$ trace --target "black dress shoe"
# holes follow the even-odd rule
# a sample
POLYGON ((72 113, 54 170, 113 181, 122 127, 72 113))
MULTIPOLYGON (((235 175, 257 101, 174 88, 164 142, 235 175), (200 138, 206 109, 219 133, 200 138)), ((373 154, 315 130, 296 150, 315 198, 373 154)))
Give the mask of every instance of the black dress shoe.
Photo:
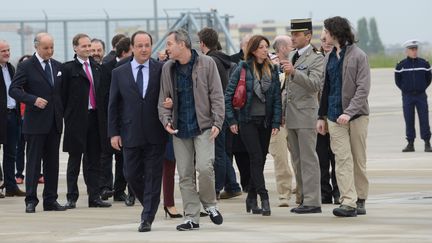
POLYGON ((147 232, 151 231, 151 223, 145 220, 141 222, 138 229, 139 232, 147 232))
POLYGON ((125 205, 128 206, 134 206, 135 202, 135 196, 131 195, 128 195, 125 200, 125 205))
POLYGON ((71 200, 68 200, 66 204, 65 203, 65 208, 68 209, 72 209, 76 208, 76 202, 71 200))
POLYGON ((113 191, 108 189, 103 189, 101 193, 101 199, 104 200, 109 200, 107 199, 113 196, 113 191))
POLYGON ((50 204, 44 205, 44 211, 64 211, 68 209, 65 206, 61 206, 56 200, 54 203, 50 204))
POLYGON ((35 209, 36 205, 33 203, 29 203, 26 205, 26 209, 25 212, 28 213, 35 213, 35 209))
POLYGON ((111 207, 111 204, 103 201, 101 199, 97 199, 93 201, 90 201, 89 203, 89 207, 111 207))
POLYGON ((6 192, 5 196, 8 197, 12 197, 16 196, 18 197, 22 197, 26 196, 26 193, 18 188, 17 189, 10 191, 6 190, 6 192))
POLYGON ((308 206, 302 205, 292 210, 293 213, 302 214, 317 213, 321 213, 321 207, 312 206, 308 206))

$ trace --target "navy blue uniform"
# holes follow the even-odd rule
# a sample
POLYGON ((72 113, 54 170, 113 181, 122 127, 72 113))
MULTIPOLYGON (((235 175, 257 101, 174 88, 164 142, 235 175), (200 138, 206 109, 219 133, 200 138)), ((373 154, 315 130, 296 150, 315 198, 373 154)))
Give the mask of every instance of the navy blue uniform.
POLYGON ((415 109, 417 109, 420 125, 421 140, 429 141, 431 136, 429 121, 428 107, 426 90, 431 83, 431 71, 430 64, 425 60, 421 58, 411 58, 407 57, 407 58, 398 63, 395 70, 395 83, 402 92, 403 106, 403 110, 406 126, 406 138, 409 142, 413 142, 416 136, 415 127, 415 109))

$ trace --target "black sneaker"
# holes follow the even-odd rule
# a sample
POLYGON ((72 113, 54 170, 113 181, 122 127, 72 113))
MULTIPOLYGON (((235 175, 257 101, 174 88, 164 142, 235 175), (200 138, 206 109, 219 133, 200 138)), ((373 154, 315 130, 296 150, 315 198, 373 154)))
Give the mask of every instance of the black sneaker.
POLYGON ((218 211, 216 207, 213 206, 205 209, 209 215, 211 220, 214 224, 219 225, 223 223, 223 218, 219 211, 218 211))
POLYGON ((336 216, 343 217, 356 217, 357 215, 357 209, 346 205, 341 205, 340 207, 336 208, 333 210, 333 214, 336 216))
POLYGON ((194 230, 198 230, 199 228, 199 224, 197 224, 191 221, 192 220, 188 220, 186 221, 182 224, 179 225, 175 228, 179 231, 183 231, 194 230))

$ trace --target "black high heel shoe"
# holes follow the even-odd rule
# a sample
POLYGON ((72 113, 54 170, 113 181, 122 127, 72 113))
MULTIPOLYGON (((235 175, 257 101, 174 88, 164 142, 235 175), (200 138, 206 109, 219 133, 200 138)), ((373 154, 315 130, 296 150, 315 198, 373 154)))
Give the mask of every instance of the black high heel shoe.
POLYGON ((251 199, 247 198, 246 201, 246 212, 249 213, 252 211, 252 214, 261 214, 262 212, 262 210, 258 207, 257 203, 257 199, 251 199))
POLYGON ((182 215, 177 213, 178 214, 173 214, 170 212, 169 212, 168 208, 164 206, 165 216, 166 219, 168 214, 170 218, 180 218, 184 217, 182 215))

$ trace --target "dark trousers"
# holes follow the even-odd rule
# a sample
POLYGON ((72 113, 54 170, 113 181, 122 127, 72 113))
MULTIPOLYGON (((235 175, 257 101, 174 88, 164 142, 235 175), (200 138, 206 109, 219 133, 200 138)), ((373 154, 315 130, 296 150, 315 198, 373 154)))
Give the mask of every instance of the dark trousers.
POLYGON ((101 152, 101 165, 102 169, 100 186, 101 184, 101 190, 106 189, 110 190, 114 190, 114 195, 119 196, 123 194, 126 188, 127 184, 123 171, 123 157, 122 152, 118 151, 114 152, 109 151, 107 152, 101 152), (114 185, 113 182, 113 175, 112 170, 113 162, 112 158, 114 154, 115 164, 114 185))
MULTIPOLYGON (((227 128, 226 139, 226 152, 232 164, 232 162, 235 157, 236 164, 239 171, 240 177, 240 183, 242 188, 245 192, 249 190, 250 174, 250 167, 249 156, 241 140, 240 135, 236 135, 232 133, 229 128, 227 128)), ((226 188, 229 188, 229 185, 225 185, 226 188)), ((240 130, 238 134, 241 134, 240 130)), ((233 166, 231 166, 233 169, 234 172, 233 166)))
POLYGON ((222 129, 219 134, 215 141, 215 160, 214 164, 215 176, 215 189, 218 194, 225 186, 225 191, 230 192, 238 192, 241 190, 239 184, 237 183, 236 176, 231 160, 227 153, 226 144, 226 133, 231 131, 228 129, 228 125, 225 121, 222 129))
POLYGON ((25 182, 26 188, 26 196, 25 200, 26 204, 31 203, 38 204, 37 191, 38 181, 41 169, 41 160, 43 160, 43 164, 44 178, 45 180, 43 194, 44 205, 49 205, 56 201, 58 197, 57 190, 58 186, 59 164, 59 150, 61 134, 57 132, 54 124, 48 134, 25 134, 25 138, 27 142, 26 155, 27 162, 26 167, 26 178, 25 182))
POLYGON ((415 109, 417 109, 420 127, 420 133, 421 139, 426 140, 424 141, 429 141, 431 137, 431 133, 429 123, 429 118, 427 98, 426 92, 421 94, 413 95, 405 94, 402 96, 403 102, 403 111, 405 120, 406 128, 406 138, 409 142, 413 142, 416 137, 415 124, 415 109))
POLYGON ((248 194, 248 198, 253 199, 257 197, 257 194, 260 194, 261 200, 268 199, 268 192, 265 186, 264 169, 267 154, 270 141, 271 131, 271 127, 265 127, 264 122, 264 117, 255 119, 254 119, 248 123, 240 123, 241 137, 243 142, 248 152, 250 160, 250 170, 251 176, 248 194))
POLYGON ((85 183, 87 187, 88 198, 89 202, 99 199, 100 195, 100 187, 99 185, 101 172, 100 157, 100 142, 96 112, 90 112, 88 118, 86 145, 85 153, 69 153, 69 156, 67 168, 67 200, 73 201, 77 201, 79 196, 78 186, 77 183, 80 170, 81 158, 83 162, 83 174, 85 183))
POLYGON ((166 159, 164 159, 163 164, 163 197, 164 201, 163 203, 165 207, 172 207, 175 205, 174 198, 174 185, 175 169, 175 165, 176 165, 175 161, 171 161, 166 159))
POLYGON ((156 213, 160 202, 160 197, 162 177, 163 157, 165 150, 165 144, 147 144, 140 147, 129 148, 123 147, 124 165, 124 171, 125 177, 129 185, 132 189, 136 197, 143 206, 141 217, 142 222, 144 220, 151 222, 153 222, 156 213))
POLYGON ((16 151, 18 139, 20 133, 19 122, 19 118, 15 110, 7 111, 7 133, 6 142, 3 147, 3 162, 4 184, 7 191, 14 191, 18 189, 15 179, 15 171, 16 155, 16 151))
POLYGON ((319 160, 320 167, 321 183, 321 196, 323 201, 332 200, 332 197, 339 198, 340 195, 336 179, 335 164, 335 157, 330 147, 330 137, 328 133, 324 136, 320 134, 317 135, 317 142, 316 149, 319 160))
MULTIPOLYGON (((24 178, 23 171, 24 171, 25 159, 25 144, 26 144, 24 136, 25 135, 20 132, 18 139, 17 147, 16 162, 16 170, 15 177, 18 178, 24 178)), ((19 126, 21 131, 22 128, 22 121, 23 123, 22 119, 19 126)))

